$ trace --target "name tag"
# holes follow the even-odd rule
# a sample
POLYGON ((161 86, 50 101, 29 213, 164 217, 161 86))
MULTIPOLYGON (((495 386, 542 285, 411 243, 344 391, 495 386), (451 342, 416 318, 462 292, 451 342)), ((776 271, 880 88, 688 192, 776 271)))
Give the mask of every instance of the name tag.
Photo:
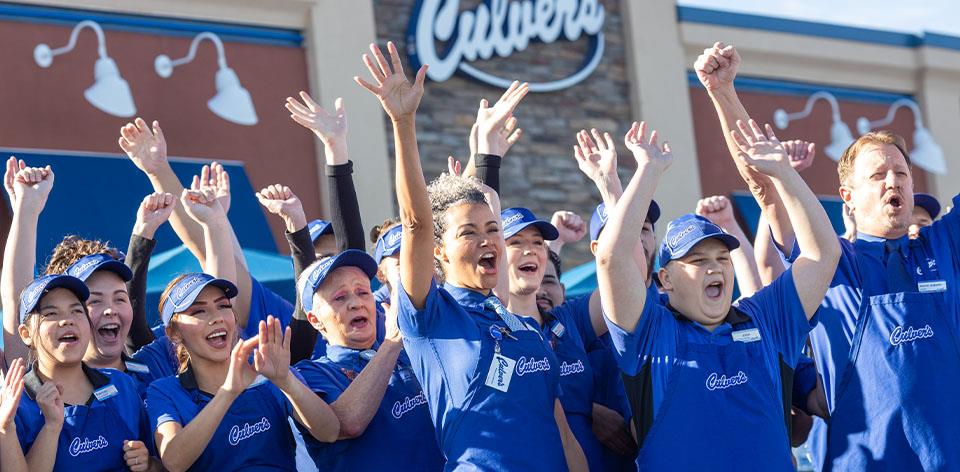
POLYGON ((144 374, 149 374, 150 372, 149 368, 144 364, 139 363, 135 362, 127 361, 125 363, 125 367, 127 371, 139 373, 144 374))
POLYGON ((928 293, 945 292, 947 289, 947 285, 946 281, 942 280, 937 280, 935 281, 926 281, 918 283, 918 289, 920 293, 928 293))
POLYGON ((516 363, 516 361, 495 352, 485 382, 486 385, 503 392, 507 392, 510 384, 516 363))
POLYGON ((94 391, 94 395, 97 400, 102 402, 118 394, 118 389, 112 384, 111 384, 94 391))
POLYGON ((754 342, 761 340, 761 336, 757 328, 750 328, 752 329, 741 330, 732 332, 732 337, 734 341, 747 343, 754 342))

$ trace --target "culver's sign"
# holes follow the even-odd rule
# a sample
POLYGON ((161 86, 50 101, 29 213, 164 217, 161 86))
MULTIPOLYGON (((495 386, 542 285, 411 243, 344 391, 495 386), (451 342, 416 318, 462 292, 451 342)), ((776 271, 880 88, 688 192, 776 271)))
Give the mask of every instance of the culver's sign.
POLYGON ((604 49, 603 25, 605 13, 598 0, 486 0, 473 10, 460 11, 460 0, 418 0, 409 28, 407 47, 414 70, 425 64, 430 65, 426 76, 434 81, 443 82, 458 72, 495 87, 507 88, 513 80, 524 77, 501 77, 493 73, 480 70, 471 63, 489 59, 495 54, 500 57, 507 57, 516 52, 523 51, 535 40, 549 45, 561 38, 574 42, 585 34, 592 40, 585 58, 576 72, 568 76, 545 82, 529 82, 529 89, 534 92, 550 92, 573 86, 588 77, 600 63, 604 49))

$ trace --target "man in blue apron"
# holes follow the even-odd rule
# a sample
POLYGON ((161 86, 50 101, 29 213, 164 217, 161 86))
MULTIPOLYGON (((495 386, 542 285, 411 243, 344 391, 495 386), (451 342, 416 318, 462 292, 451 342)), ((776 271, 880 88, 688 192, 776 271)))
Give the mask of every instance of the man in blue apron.
MULTIPOLYGON (((957 332, 960 321, 957 286, 960 246, 960 215, 953 212, 921 230, 915 240, 907 237, 915 205, 909 157, 903 139, 887 131, 867 133, 845 150, 839 162, 840 196, 853 214, 857 228, 855 242, 841 241, 842 257, 820 310, 820 325, 809 334, 831 413, 825 456, 824 470, 943 470, 960 468, 960 424, 953 413, 960 409, 960 383, 950 373, 960 368, 957 332)), ((732 85, 741 58, 732 47, 717 43, 698 58, 695 68, 714 103, 725 127, 747 115, 732 85)), ((731 145, 732 155, 765 211, 771 211, 771 233, 781 248, 795 248, 786 260, 795 260, 799 253, 794 246, 796 223, 782 216, 784 194, 751 171, 731 145)))
POLYGON ((644 125, 634 126, 625 138, 638 163, 637 171, 608 220, 597 247, 598 280, 603 308, 625 380, 637 388, 626 388, 634 413, 634 424, 640 447, 637 463, 640 470, 790 470, 792 466, 787 421, 789 402, 785 400, 783 371, 793 370, 839 257, 839 248, 825 212, 816 203, 817 199, 790 165, 784 149, 769 128, 765 136, 752 121, 750 128, 741 122, 738 144, 753 166, 767 175, 785 192, 785 204, 798 229, 798 240, 807 253, 772 284, 731 306, 734 276, 730 253, 740 242, 703 217, 689 214, 669 223, 660 251, 660 281, 669 298, 666 307, 644 290, 631 290, 631 281, 645 279, 646 266, 629 257, 638 238, 653 191, 672 158, 668 147, 657 148, 655 135, 645 143, 644 125))

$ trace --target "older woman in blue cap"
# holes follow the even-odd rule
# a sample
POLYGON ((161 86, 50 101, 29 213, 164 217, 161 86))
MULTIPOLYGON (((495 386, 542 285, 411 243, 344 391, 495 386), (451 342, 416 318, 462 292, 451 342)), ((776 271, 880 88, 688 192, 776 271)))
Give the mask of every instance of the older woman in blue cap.
POLYGON ((308 319, 328 342, 326 354, 318 359, 302 361, 295 366, 312 391, 328 402, 341 422, 340 436, 334 444, 323 444, 307 437, 307 449, 320 470, 342 471, 351 470, 442 470, 445 461, 436 442, 432 424, 422 389, 410 366, 397 325, 395 308, 387 310, 385 336, 381 342, 377 338, 378 313, 370 283, 377 270, 376 261, 363 251, 347 250, 335 256, 319 260, 305 270, 298 282, 299 297, 308 319))

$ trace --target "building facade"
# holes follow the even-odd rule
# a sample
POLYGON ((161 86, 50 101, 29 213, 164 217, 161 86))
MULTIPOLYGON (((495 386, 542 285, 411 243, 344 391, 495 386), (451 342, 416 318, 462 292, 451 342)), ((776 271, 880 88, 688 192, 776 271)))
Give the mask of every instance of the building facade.
MULTIPOLYGON (((467 138, 481 97, 495 102, 502 91, 502 80, 520 79, 545 90, 529 94, 516 113, 525 134, 503 162, 503 206, 526 205, 546 219, 553 210, 569 209, 588 219, 600 196, 578 170, 571 151, 577 130, 595 128, 612 132, 619 144, 622 175, 629 177, 632 159, 621 142, 631 120, 646 120, 671 142, 676 158, 656 195, 666 219, 694 210, 697 199, 707 195, 741 195, 745 189, 729 159, 712 105, 690 69, 697 55, 718 40, 737 45, 743 60, 737 85, 746 106, 757 121, 782 121, 781 139, 803 139, 818 143, 818 159, 804 177, 835 213, 838 183, 832 151, 859 134, 858 121, 879 121, 890 114, 890 123, 878 125, 901 133, 920 158, 914 167, 917 190, 935 193, 945 205, 960 189, 960 151, 947 141, 960 127, 960 38, 931 34, 913 35, 679 7, 671 0, 349 0, 46 0, 0 4, 0 61, 6 70, 0 92, 0 151, 26 156, 29 163, 53 162, 57 184, 41 224, 40 252, 45 253, 67 230, 124 244, 140 199, 150 189, 146 179, 123 158, 116 144, 119 128, 130 119, 129 103, 97 103, 97 88, 117 85, 105 54, 127 85, 136 116, 161 121, 178 174, 185 180, 206 160, 224 160, 237 182, 231 217, 243 245, 263 250, 285 252, 281 223, 260 210, 251 192, 275 182, 292 186, 312 218, 326 216, 322 145, 288 118, 283 99, 306 89, 326 107, 343 96, 350 125, 350 152, 366 228, 394 214, 392 134, 378 103, 352 79, 367 74, 360 60, 370 42, 394 41, 403 52, 408 69, 419 60, 435 59, 417 121, 421 153, 428 179, 445 170, 447 155, 467 159, 467 138), (103 43, 87 28, 78 29, 74 50, 54 56, 46 68, 34 54, 45 43, 56 53, 83 20, 94 20, 103 30, 103 43), (222 42, 222 55, 208 36, 196 42, 195 58, 171 69, 168 78, 158 72, 157 57, 184 58, 202 32, 213 32, 222 42), (474 28, 477 24, 501 25, 498 30, 474 28), (938 143, 942 153, 931 151, 930 142, 938 143), (250 94, 248 104, 236 86, 250 94)), ((757 212, 742 197, 737 204, 745 224, 752 224, 757 212)), ((565 254, 572 265, 589 259, 585 244, 565 254)), ((162 233, 161 248, 176 244, 171 233, 162 233)))

